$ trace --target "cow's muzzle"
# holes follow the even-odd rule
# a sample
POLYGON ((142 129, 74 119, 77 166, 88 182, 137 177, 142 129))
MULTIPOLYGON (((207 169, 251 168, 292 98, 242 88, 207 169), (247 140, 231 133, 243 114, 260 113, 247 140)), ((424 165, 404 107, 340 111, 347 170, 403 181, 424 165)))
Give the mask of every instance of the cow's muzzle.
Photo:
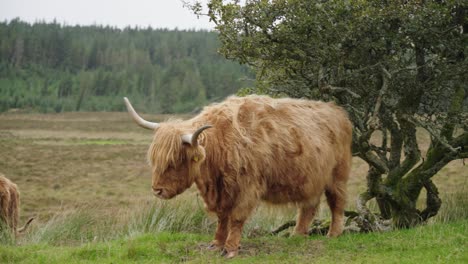
POLYGON ((158 197, 163 193, 163 189, 161 188, 153 188, 153 194, 158 197))
POLYGON ((155 196, 161 199, 167 199, 171 198, 171 196, 168 192, 168 191, 163 188, 153 188, 153 192, 154 196, 155 196))

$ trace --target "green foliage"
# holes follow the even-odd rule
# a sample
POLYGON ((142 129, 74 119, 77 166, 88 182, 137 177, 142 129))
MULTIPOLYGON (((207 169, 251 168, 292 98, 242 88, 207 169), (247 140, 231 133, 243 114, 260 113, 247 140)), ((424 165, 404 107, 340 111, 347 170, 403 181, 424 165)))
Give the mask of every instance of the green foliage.
POLYGON ((110 27, 94 26, 66 26, 55 23, 48 24, 41 22, 30 24, 15 19, 9 22, 0 22, 0 112, 13 108, 37 110, 45 112, 80 111, 123 111, 122 95, 130 97, 134 103, 146 111, 163 113, 188 112, 208 103, 234 93, 247 82, 242 80, 251 75, 246 67, 226 60, 216 53, 219 45, 216 32, 200 31, 172 31, 164 29, 150 29, 126 28, 122 30, 110 27))
MULTIPOLYGON (((455 21, 458 10, 464 8, 461 1, 429 1, 425 4, 415 1, 406 2, 396 1, 311 1, 289 0, 271 2, 267 1, 249 1, 244 5, 233 3, 236 1, 224 1, 212 0, 210 4, 210 16, 217 24, 222 44, 220 51, 227 57, 253 66, 257 72, 257 85, 262 86, 260 92, 275 94, 282 92, 293 97, 304 97, 328 100, 338 100, 342 103, 348 102, 335 94, 340 90, 327 89, 327 85, 346 88, 362 97, 352 102, 360 108, 375 100, 381 85, 381 65, 392 74, 390 99, 386 102, 396 104, 401 97, 412 99, 411 104, 415 103, 421 76, 416 64, 416 50, 418 45, 425 50, 427 63, 423 65, 426 71, 432 75, 426 81, 427 97, 438 86, 445 86, 451 81, 463 82, 463 69, 467 67, 463 54, 466 31, 461 29, 467 22, 455 21)), ((438 90, 440 96, 447 95, 438 90)))

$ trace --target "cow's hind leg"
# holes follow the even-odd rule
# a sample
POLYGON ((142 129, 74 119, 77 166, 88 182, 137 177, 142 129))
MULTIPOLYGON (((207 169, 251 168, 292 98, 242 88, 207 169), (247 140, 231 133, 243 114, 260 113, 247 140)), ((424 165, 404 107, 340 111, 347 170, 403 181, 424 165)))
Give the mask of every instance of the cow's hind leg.
POLYGON ((336 167, 333 172, 334 176, 334 181, 332 186, 327 187, 325 193, 329 207, 330 207, 332 218, 331 224, 327 236, 330 237, 336 237, 340 235, 343 230, 344 212, 344 208, 346 204, 346 194, 347 196, 346 186, 349 174, 350 167, 347 161, 336 167))
POLYGON ((10 226, 15 235, 16 235, 19 218, 19 193, 17 190, 13 189, 10 193, 10 205, 9 203, 10 210, 9 208, 10 214, 10 226))
POLYGON ((310 224, 314 217, 316 213, 318 205, 318 203, 313 203, 313 204, 305 206, 303 206, 298 209, 298 213, 297 220, 294 232, 294 234, 299 235, 308 235, 309 228, 310 224))
POLYGON ((4 188, 0 188, 0 232, 4 226, 6 228, 11 228, 10 207, 10 193, 8 189, 4 188))

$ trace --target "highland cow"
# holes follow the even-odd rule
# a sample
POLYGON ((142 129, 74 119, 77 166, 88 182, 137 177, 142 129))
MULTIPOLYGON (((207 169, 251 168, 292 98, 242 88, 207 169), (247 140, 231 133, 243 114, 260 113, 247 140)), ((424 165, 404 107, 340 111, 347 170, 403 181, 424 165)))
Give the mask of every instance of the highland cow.
POLYGON ((148 152, 148 158, 152 167, 152 187, 155 197, 169 199, 181 193, 195 183, 204 201, 207 210, 216 214, 218 219, 217 231, 208 249, 222 249, 227 258, 237 256, 244 223, 261 200, 273 204, 294 204, 299 208, 295 230, 296 234, 306 235, 320 201, 321 196, 324 192, 333 217, 328 233, 329 238, 339 236, 343 231, 344 208, 346 200, 346 185, 350 170, 351 154, 352 126, 345 111, 333 103, 285 98, 276 100, 266 96, 250 96, 242 98, 233 96, 220 103, 205 107, 201 113, 189 120, 155 123, 144 120, 134 110, 127 98, 124 99, 128 110, 138 125, 154 131, 154 138, 148 152))
POLYGON ((20 233, 24 232, 30 224, 34 218, 30 218, 22 228, 18 228, 19 216, 19 208, 20 202, 19 197, 19 193, 17 185, 5 177, 0 174, 0 219, 2 226, 5 226, 11 230, 16 237, 20 233))

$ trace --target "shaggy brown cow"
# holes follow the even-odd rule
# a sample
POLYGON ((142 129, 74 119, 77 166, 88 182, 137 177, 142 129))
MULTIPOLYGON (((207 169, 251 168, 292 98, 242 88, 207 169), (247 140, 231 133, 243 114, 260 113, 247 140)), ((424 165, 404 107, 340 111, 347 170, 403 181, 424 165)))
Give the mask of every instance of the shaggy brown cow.
POLYGON ((295 234, 307 234, 309 225, 314 216, 322 194, 325 193, 332 215, 332 222, 327 236, 334 237, 340 235, 343 229, 344 207, 346 200, 346 185, 350 171, 352 127, 345 111, 333 103, 293 99, 274 99, 264 96, 250 96, 245 98, 231 97, 221 103, 205 107, 201 113, 190 120, 182 121, 170 121, 159 124, 146 121, 136 113, 126 97, 124 99, 128 110, 139 125, 155 131, 154 139, 147 154, 153 170, 152 185, 154 195, 163 199, 169 199, 181 193, 195 183, 204 200, 207 210, 216 214, 218 218, 218 225, 211 249, 223 249, 228 258, 237 256, 242 229, 245 222, 261 200, 275 204, 293 203, 299 207, 295 234))
POLYGON ((19 196, 19 192, 16 184, 15 184, 5 177, 0 174, 0 221, 11 229, 15 236, 25 231, 34 218, 30 218, 22 228, 17 229, 19 218, 19 202, 20 204, 19 196))

